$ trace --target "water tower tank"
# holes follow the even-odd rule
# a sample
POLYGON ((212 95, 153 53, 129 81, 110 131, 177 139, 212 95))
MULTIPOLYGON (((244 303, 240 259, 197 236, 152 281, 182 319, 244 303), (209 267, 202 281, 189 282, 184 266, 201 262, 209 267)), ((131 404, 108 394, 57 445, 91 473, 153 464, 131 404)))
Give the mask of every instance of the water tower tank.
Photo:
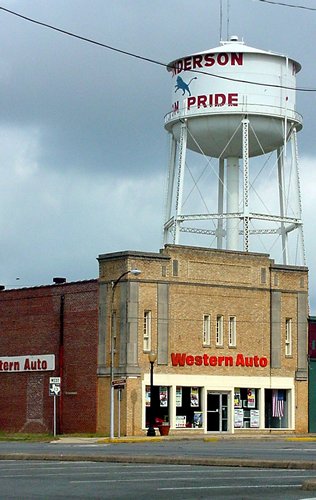
MULTIPOLYGON (((276 231, 282 236, 283 256, 287 254, 287 234, 297 228, 301 231, 299 184, 297 188, 298 212, 292 220, 285 212, 284 161, 286 157, 286 144, 290 139, 296 141, 296 132, 302 128, 302 118, 296 111, 296 74, 302 69, 299 63, 283 55, 258 49, 248 46, 234 36, 228 41, 222 42, 219 47, 187 56, 171 61, 167 67, 172 79, 172 103, 170 112, 165 116, 165 128, 171 134, 172 142, 169 166, 169 181, 164 229, 166 244, 171 234, 175 243, 179 243, 180 231, 191 231, 185 225, 187 221, 213 219, 217 221, 217 228, 213 233, 217 238, 217 245, 220 249, 226 238, 226 249, 239 250, 241 234, 244 242, 243 248, 247 252, 250 232, 249 223, 257 218, 251 211, 251 202, 249 198, 249 177, 250 159, 276 150, 279 175, 280 210, 272 218, 280 224, 276 231), (218 211, 212 214, 187 214, 183 212, 182 201, 185 178, 184 173, 187 149, 219 160, 218 211), (242 170, 242 188, 239 176, 242 170), (226 200, 226 211, 223 205, 226 200)), ((259 218, 270 221, 270 214, 259 214, 259 218)), ((297 156, 292 160, 297 168, 297 156)))
POLYGON ((181 120, 186 117, 191 134, 187 142, 188 148, 216 158, 232 156, 242 158, 241 130, 236 133, 241 116, 247 115, 251 125, 249 136, 249 157, 275 150, 284 143, 284 120, 287 119, 287 132, 293 122, 298 130, 302 128, 301 116, 295 112, 295 100, 296 74, 301 68, 299 63, 285 56, 252 48, 232 37, 231 41, 225 42, 219 47, 178 59, 169 63, 168 69, 172 76, 172 110, 166 117, 165 128, 180 140, 181 120))

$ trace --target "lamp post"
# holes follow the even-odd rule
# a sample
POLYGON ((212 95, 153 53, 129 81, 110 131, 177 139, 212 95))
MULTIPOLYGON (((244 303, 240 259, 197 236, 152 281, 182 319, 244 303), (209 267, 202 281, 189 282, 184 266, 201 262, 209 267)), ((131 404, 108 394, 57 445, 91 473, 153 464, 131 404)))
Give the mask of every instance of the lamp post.
POLYGON ((111 297, 110 320, 110 337, 111 341, 110 350, 110 358, 111 363, 110 368, 110 438, 114 438, 114 387, 113 383, 114 377, 114 357, 115 353, 114 338, 114 334, 112 321, 113 315, 113 307, 115 290, 118 284, 122 279, 125 276, 130 273, 136 276, 142 273, 139 269, 132 269, 122 273, 116 280, 111 281, 112 293, 111 297))
POLYGON ((154 427, 154 423, 153 404, 153 379, 154 363, 157 357, 156 353, 152 350, 148 355, 149 360, 150 364, 150 410, 149 421, 149 425, 147 433, 147 436, 154 436, 156 435, 154 427))

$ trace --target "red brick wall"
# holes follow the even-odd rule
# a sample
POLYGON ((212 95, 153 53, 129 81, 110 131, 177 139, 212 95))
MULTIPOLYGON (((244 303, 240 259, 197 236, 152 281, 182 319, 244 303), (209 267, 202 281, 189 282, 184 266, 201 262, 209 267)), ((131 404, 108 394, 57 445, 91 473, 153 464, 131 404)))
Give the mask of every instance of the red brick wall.
POLYGON ((96 389, 98 326, 98 280, 90 280, 75 283, 0 291, 0 356, 15 356, 55 354, 55 370, 43 372, 0 373, 0 430, 35 432, 53 432, 53 397, 49 397, 49 377, 62 375, 62 396, 57 399, 58 418, 57 423, 59 433, 96 432, 96 389), (63 346, 61 346, 61 330, 60 311, 62 296, 64 296, 63 346))

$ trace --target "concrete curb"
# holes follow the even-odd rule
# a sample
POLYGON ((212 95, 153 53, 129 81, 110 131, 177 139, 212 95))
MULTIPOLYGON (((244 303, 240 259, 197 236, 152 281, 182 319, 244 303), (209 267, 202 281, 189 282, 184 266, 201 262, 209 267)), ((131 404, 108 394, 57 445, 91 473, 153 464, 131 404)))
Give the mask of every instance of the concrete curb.
POLYGON ((301 489, 304 490, 309 491, 316 490, 316 479, 308 479, 303 482, 301 489))
POLYGON ((67 455, 63 454, 35 453, 31 454, 27 453, 5 453, 0 455, 0 460, 24 460, 59 461, 72 462, 76 461, 87 462, 137 463, 153 464, 184 465, 215 466, 238 467, 260 468, 287 469, 300 470, 298 469, 316 470, 316 462, 309 461, 259 460, 232 458, 202 457, 190 457, 149 455, 131 455, 127 456, 117 455, 108 455, 104 456, 71 454, 67 455))

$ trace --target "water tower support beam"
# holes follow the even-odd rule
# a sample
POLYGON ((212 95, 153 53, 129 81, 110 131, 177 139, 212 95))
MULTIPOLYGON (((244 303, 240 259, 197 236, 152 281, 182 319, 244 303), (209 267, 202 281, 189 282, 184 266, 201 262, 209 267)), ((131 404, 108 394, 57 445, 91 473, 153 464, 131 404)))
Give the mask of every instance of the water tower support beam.
POLYGON ((239 219, 234 216, 229 214, 235 214, 239 212, 239 161, 238 157, 227 157, 227 188, 226 209, 228 217, 226 224, 226 250, 238 250, 239 236, 239 219))
MULTIPOLYGON (((219 161, 219 165, 218 188, 218 214, 223 215, 224 207, 224 159, 220 157, 219 161)), ((217 238, 217 248, 222 250, 223 246, 223 218, 219 218, 218 221, 216 234, 217 238)))
POLYGON ((244 251, 247 252, 249 251, 249 119, 243 119, 242 124, 242 143, 243 165, 243 225, 244 251))
POLYGON ((179 244, 179 238, 181 222, 182 221, 178 219, 182 212, 182 208, 183 190, 184 182, 185 164, 186 160, 187 138, 187 122, 185 119, 181 124, 181 129, 179 145, 178 171, 177 189, 176 198, 176 204, 175 223, 174 240, 174 244, 179 244))
POLYGON ((167 224, 171 217, 172 205, 173 194, 174 190, 175 170, 176 164, 177 142, 172 134, 171 138, 170 149, 169 165, 168 170, 168 180, 167 193, 165 205, 165 214, 164 237, 164 244, 168 244, 168 235, 169 231, 167 225, 167 224))
MULTIPOLYGON (((297 137, 297 133, 295 128, 294 128, 291 135, 292 157, 292 161, 294 161, 295 172, 296 178, 297 205, 297 216, 301 221, 302 217, 302 208, 301 193, 300 184, 299 163, 298 156, 297 137)), ((303 228, 303 224, 301 223, 298 228, 299 233, 300 247, 301 257, 303 265, 306 265, 306 258, 304 238, 303 228)))
POLYGON ((278 177, 279 197, 279 203, 281 222, 280 226, 282 247, 282 254, 283 264, 288 264, 288 238, 283 221, 285 216, 285 194, 284 188, 285 190, 284 175, 284 162, 285 148, 277 148, 278 177))

